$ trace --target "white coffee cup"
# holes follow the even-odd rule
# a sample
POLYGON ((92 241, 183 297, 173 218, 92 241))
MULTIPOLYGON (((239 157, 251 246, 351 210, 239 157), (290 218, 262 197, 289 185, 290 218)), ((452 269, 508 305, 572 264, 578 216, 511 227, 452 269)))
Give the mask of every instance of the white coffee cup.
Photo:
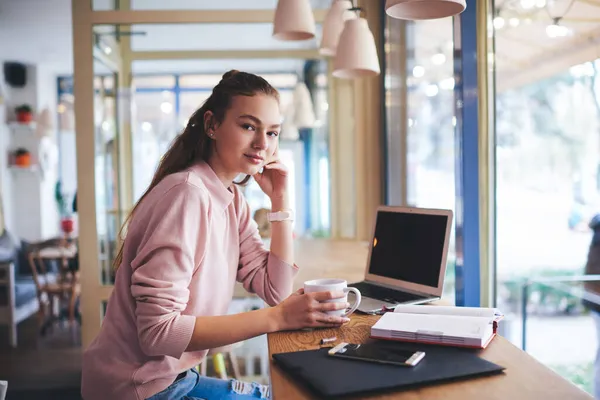
POLYGON ((8 384, 7 381, 0 380, 0 400, 4 400, 7 392, 7 388, 8 384))
POLYGON ((355 295, 355 300, 349 309, 345 310, 326 311, 325 314, 347 317, 357 309, 361 301, 361 294, 359 290, 353 287, 347 287, 347 281, 340 279, 318 279, 304 282, 304 292, 306 293, 340 291, 345 293, 344 297, 323 301, 326 302, 347 302, 348 292, 353 292, 355 295))

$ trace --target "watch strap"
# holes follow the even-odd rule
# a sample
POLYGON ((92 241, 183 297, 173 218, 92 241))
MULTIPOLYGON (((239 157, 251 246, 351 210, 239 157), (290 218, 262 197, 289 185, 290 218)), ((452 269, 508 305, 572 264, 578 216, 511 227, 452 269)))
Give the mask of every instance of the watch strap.
POLYGON ((268 213, 268 219, 270 222, 277 221, 293 221, 294 219, 294 214, 292 210, 283 210, 279 211, 268 213))

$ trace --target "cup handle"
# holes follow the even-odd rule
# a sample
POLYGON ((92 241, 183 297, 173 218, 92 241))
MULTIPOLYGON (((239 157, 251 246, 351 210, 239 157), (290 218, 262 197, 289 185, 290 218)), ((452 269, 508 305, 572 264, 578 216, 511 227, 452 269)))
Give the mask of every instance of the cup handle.
POLYGON ((348 287, 343 289, 344 293, 353 292, 355 295, 355 301, 353 305, 350 308, 350 309, 342 316, 347 317, 353 313, 357 309, 360 304, 361 300, 361 295, 360 291, 356 288, 352 287, 348 287))

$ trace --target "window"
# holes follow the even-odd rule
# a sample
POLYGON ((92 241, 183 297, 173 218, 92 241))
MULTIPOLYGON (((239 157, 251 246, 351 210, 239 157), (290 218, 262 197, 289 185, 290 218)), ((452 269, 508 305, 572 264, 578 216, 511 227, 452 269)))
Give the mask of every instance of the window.
MULTIPOLYGON (((176 135, 186 126, 191 115, 199 109, 210 95, 214 86, 220 81, 221 75, 210 73, 202 74, 162 75, 134 76, 136 90, 133 109, 136 123, 133 129, 133 172, 134 200, 139 199, 151 181, 159 161, 176 135), (164 90, 172 84, 174 89, 164 90)), ((295 129, 297 134, 280 135, 280 157, 290 172, 290 205, 296 212, 294 226, 296 235, 328 236, 330 228, 330 189, 329 172, 327 80, 323 73, 316 73, 312 95, 302 96, 303 101, 310 101, 309 105, 315 112, 314 127, 295 129)), ((294 115, 298 95, 296 93, 299 76, 295 73, 268 72, 259 74, 279 90, 282 115, 294 115)), ((271 209, 270 201, 252 179, 243 189, 253 214, 260 208, 271 209)), ((311 61, 315 68, 323 68, 322 63, 311 61)), ((251 60, 258 62, 266 60, 251 60)))
MULTIPOLYGON (((599 8, 584 2, 532 2, 525 7, 525 3, 503 1, 496 4, 494 21, 496 85, 496 195, 497 305, 516 322, 517 328, 507 332, 507 338, 520 345, 521 282, 541 278, 582 274, 592 236, 588 223, 600 211, 599 169, 600 163, 600 61, 595 58, 593 39, 597 37, 594 23, 575 23, 581 18, 597 14, 599 8), (562 50, 573 47, 572 43, 579 43, 576 54, 562 50)), ((528 303, 527 351, 539 360, 591 393, 594 355, 589 344, 595 341, 596 335, 593 322, 577 296, 546 286, 530 285, 528 303), (548 332, 555 332, 560 325, 562 333, 548 337, 548 332), (542 338, 553 346, 537 346, 542 338)))
POLYGON ((170 143, 177 133, 178 129, 176 122, 175 109, 175 94, 171 91, 136 91, 134 99, 134 107, 135 123, 132 127, 132 150, 133 154, 132 167, 134 201, 138 200, 149 185, 160 160, 170 143))
MULTIPOLYGON (((452 18, 422 21, 408 22, 386 17, 385 39, 386 58, 385 85, 387 138, 388 204, 401 205, 404 195, 406 203, 417 207, 455 209, 455 138, 453 59, 453 31, 452 18), (406 170, 402 171, 402 153, 406 150, 406 170), (402 176, 406 173, 406 194, 402 193, 402 176), (404 149, 402 135, 403 131, 406 136, 404 149)), ((454 299, 454 273, 455 251, 453 230, 450 242, 444 298, 454 299)))
POLYGON ((175 85, 175 76, 171 75, 159 76, 161 75, 152 75, 150 76, 136 76, 132 79, 132 83, 134 87, 145 88, 143 89, 152 88, 159 88, 172 89, 175 85))

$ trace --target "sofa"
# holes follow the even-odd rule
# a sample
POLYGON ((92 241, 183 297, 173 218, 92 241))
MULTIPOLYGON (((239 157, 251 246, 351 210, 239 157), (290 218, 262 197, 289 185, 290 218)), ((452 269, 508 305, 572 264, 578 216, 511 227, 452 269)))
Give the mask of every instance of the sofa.
POLYGON ((38 294, 27 258, 29 244, 16 238, 5 230, 0 237, 0 325, 8 325, 9 333, 9 342, 12 347, 17 347, 17 325, 22 321, 28 318, 39 310, 38 294))

